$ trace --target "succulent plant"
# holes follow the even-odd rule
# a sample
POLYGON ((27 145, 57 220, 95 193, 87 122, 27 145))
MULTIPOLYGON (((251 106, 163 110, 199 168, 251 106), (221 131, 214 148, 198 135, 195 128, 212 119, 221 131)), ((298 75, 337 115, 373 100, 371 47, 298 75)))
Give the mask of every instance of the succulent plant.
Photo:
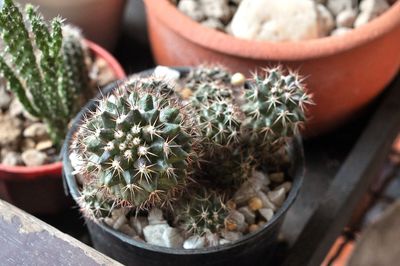
POLYGON ((185 112, 185 108, 174 97, 166 97, 159 88, 168 88, 167 83, 149 78, 133 81, 114 90, 112 94, 99 100, 98 107, 83 123, 75 136, 75 140, 73 145, 85 160, 86 166, 81 168, 81 175, 88 178, 87 184, 95 184, 102 189, 115 206, 121 205, 131 207, 139 210, 154 206, 161 207, 170 203, 187 183, 190 178, 188 174, 193 160, 191 153, 195 149, 196 143, 191 120, 185 112))
POLYGON ((189 72, 188 76, 186 78, 186 87, 194 91, 198 90, 197 89, 199 84, 210 82, 214 82, 224 84, 222 83, 229 84, 232 74, 222 66, 199 66, 189 72))
POLYGON ((107 195, 104 194, 104 191, 100 189, 95 186, 87 185, 81 192, 80 204, 82 211, 86 216, 94 219, 95 218, 105 217, 109 216, 111 212, 114 207, 112 202, 108 200, 107 195))
POLYGON ((0 57, 0 71, 7 81, 9 89, 15 93, 27 112, 36 117, 43 120, 47 125, 54 144, 60 145, 66 133, 67 125, 78 108, 76 99, 88 86, 88 75, 84 58, 84 50, 81 36, 76 34, 72 37, 63 37, 64 32, 61 18, 56 18, 52 20, 49 26, 33 6, 27 5, 25 9, 25 17, 12 0, 4 0, 0 13, 0 31, 4 46, 4 56, 0 57))
POLYGON ((178 212, 177 219, 178 217, 178 223, 189 233, 201 236, 208 232, 215 233, 224 227, 224 221, 228 214, 228 208, 224 202, 224 196, 220 193, 215 191, 203 189, 192 189, 190 192, 190 198, 185 198, 185 200, 179 203, 182 205, 178 212))
POLYGON ((299 128, 305 122, 305 110, 307 105, 312 104, 311 96, 306 93, 299 77, 292 72, 286 75, 280 68, 274 68, 270 69, 264 69, 262 74, 255 74, 250 84, 252 84, 251 88, 245 92, 244 103, 241 108, 245 116, 243 123, 243 128, 247 131, 251 143, 256 146, 266 146, 272 151, 280 149, 286 142, 287 139, 292 137, 299 132, 299 128))

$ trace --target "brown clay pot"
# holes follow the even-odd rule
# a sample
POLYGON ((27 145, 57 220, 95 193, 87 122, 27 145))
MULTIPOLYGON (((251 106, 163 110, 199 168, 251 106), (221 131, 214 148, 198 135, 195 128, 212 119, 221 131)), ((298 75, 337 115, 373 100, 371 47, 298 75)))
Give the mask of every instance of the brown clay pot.
MULTIPOLYGON (((28 212, 36 214, 53 214, 64 209, 69 205, 67 198, 64 193, 62 177, 62 162, 57 162, 51 164, 33 167, 19 166, 9 166, 0 164, 0 198, 7 201, 28 212)), ((114 73, 118 80, 126 76, 123 69, 113 56, 101 47, 91 41, 86 41, 89 48, 96 57, 103 58, 114 73)))
POLYGON ((307 78, 305 82, 314 96, 315 105, 309 109, 310 118, 306 132, 308 136, 316 135, 334 128, 345 121, 366 105, 379 94, 398 72, 400 64, 400 1, 396 2, 389 10, 369 23, 344 35, 297 42, 278 43, 243 40, 215 30, 207 28, 194 21, 182 13, 168 0, 144 0, 146 5, 149 35, 154 56, 158 64, 170 66, 195 65, 203 63, 220 63, 226 65, 230 70, 246 73, 253 71, 260 67, 264 67, 280 63, 300 73, 307 78))

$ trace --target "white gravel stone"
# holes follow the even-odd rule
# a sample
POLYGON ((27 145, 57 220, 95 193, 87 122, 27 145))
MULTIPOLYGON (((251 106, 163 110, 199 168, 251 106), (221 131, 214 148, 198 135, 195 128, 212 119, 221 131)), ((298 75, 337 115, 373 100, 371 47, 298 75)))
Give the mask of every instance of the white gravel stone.
POLYGON ((213 18, 208 18, 208 19, 201 22, 201 24, 209 28, 220 30, 223 30, 224 28, 224 26, 220 20, 213 18))
POLYGON ((336 16, 337 15, 344 10, 346 10, 353 9, 355 6, 357 1, 353 0, 327 0, 327 1, 326 5, 331 12, 336 16))
POLYGON ((324 5, 320 4, 317 5, 318 19, 318 37, 323 37, 329 35, 332 30, 333 30, 335 26, 335 22, 334 18, 331 13, 324 5))
POLYGON ((12 99, 10 95, 6 90, 3 83, 2 85, 1 83, 0 88, 0 109, 8 109, 8 108, 10 104, 12 99))
POLYGON ((183 244, 184 240, 178 229, 170 227, 167 227, 163 233, 162 238, 164 242, 164 246, 172 248, 181 248, 183 244))
POLYGON ((180 75, 179 71, 173 69, 165 66, 157 66, 154 71, 153 75, 156 77, 165 79, 168 82, 172 84, 176 84, 180 77, 180 75))
POLYGON ((242 205, 247 203, 249 199, 250 199, 255 196, 256 196, 257 192, 262 188, 254 185, 257 185, 255 184, 250 183, 252 182, 247 181, 243 183, 235 193, 233 199, 238 205, 242 205))
POLYGON ((263 187, 267 187, 271 182, 267 175, 267 174, 264 173, 260 171, 254 171, 251 178, 248 180, 256 186, 258 190, 262 189, 263 187))
POLYGON ((183 244, 183 248, 186 249, 194 249, 201 248, 205 247, 206 242, 205 237, 202 237, 194 235, 185 240, 183 244))
POLYGON ((6 152, 2 159, 1 163, 5 165, 12 166, 20 165, 22 163, 22 159, 20 154, 16 152, 12 151, 8 151, 10 152, 6 152))
POLYGON ((211 18, 215 18, 224 22, 228 22, 232 15, 227 0, 199 0, 200 3, 202 7, 204 13, 206 17, 211 18))
POLYGON ((137 235, 136 231, 130 226, 129 225, 125 223, 126 224, 124 224, 118 228, 119 231, 123 233, 132 237, 137 235))
POLYGON ((181 0, 178 5, 178 9, 191 18, 196 21, 200 21, 204 19, 205 17, 205 15, 199 3, 199 2, 192 0, 181 0))
POLYGON ((244 215, 245 219, 246 222, 250 224, 254 224, 255 222, 255 213, 247 206, 245 206, 238 209, 238 211, 244 215))
POLYGON ((232 242, 226 239, 222 238, 219 240, 219 245, 223 245, 231 243, 232 242))
POLYGON ((30 149, 25 151, 24 151, 21 156, 23 161, 26 166, 37 166, 44 165, 46 161, 47 157, 47 156, 45 153, 38 151, 34 149, 30 149))
POLYGON ((218 246, 219 242, 220 244, 220 239, 218 235, 219 234, 208 232, 205 235, 206 242, 206 246, 211 247, 218 246))
POLYGON ((231 242, 235 241, 241 238, 243 234, 241 232, 231 231, 224 230, 221 234, 223 238, 231 242))
POLYGON ((261 215, 261 216, 265 218, 267 222, 271 220, 274 214, 274 211, 272 209, 266 208, 262 208, 264 209, 260 209, 259 212, 261 215))
POLYGON ((143 234, 145 239, 147 243, 159 246, 167 247, 163 236, 165 231, 171 227, 167 224, 150 224, 143 229, 143 234))
POLYGON ((116 218, 114 223, 113 226, 114 229, 119 230, 123 225, 127 224, 128 221, 125 215, 122 215, 116 218))
POLYGON ((285 192, 285 190, 282 186, 282 188, 272 191, 268 192, 267 196, 273 204, 279 207, 282 206, 283 203, 286 197, 285 192))
POLYGON ((35 147, 37 150, 42 151, 47 150, 53 147, 53 142, 50 140, 44 140, 39 142, 38 142, 35 147))
POLYGON ((331 36, 339 36, 347 33, 351 31, 353 29, 349 28, 338 28, 336 29, 331 32, 331 36))
POLYGON ((48 135, 46 126, 42 123, 34 123, 29 126, 23 131, 23 136, 27 138, 32 138, 36 140, 40 140, 46 138, 48 138, 48 135))
POLYGON ((355 10, 351 9, 346 9, 339 13, 336 18, 336 24, 337 28, 349 28, 353 27, 353 25, 357 17, 357 13, 355 10))
POLYGON ((287 193, 291 190, 292 186, 292 182, 288 181, 287 181, 282 184, 276 187, 275 190, 278 190, 282 188, 284 189, 285 193, 287 193))
POLYGON ((17 147, 13 147, 18 144, 21 134, 21 121, 13 118, 13 117, 6 115, 4 115, 0 114, 0 146, 16 148, 17 147))
POLYGON ((363 0, 360 4, 360 13, 354 23, 354 27, 357 28, 366 24, 384 12, 389 8, 389 4, 384 0, 363 0))
POLYGON ((23 111, 24 110, 22 105, 17 98, 14 98, 11 102, 9 108, 9 112, 10 116, 15 117, 22 115, 23 111))
POLYGON ((157 208, 153 208, 149 213, 148 215, 148 219, 149 225, 160 224, 165 224, 166 222, 166 221, 163 216, 163 214, 161 210, 157 208))
POLYGON ((232 20, 231 25, 231 29, 234 36, 247 39, 275 41, 293 41, 317 38, 319 29, 318 22, 318 13, 315 2, 311 0, 243 0, 239 6, 237 11, 232 20))
POLYGON ((147 226, 148 225, 148 221, 146 217, 141 216, 137 217, 132 217, 134 216, 130 217, 130 223, 131 227, 135 229, 135 230, 139 235, 143 235, 143 228, 147 226))
POLYGON ((236 210, 230 210, 229 214, 228 215, 225 219, 225 220, 235 224, 237 225, 237 230, 242 232, 246 230, 247 228, 247 224, 245 220, 245 216, 240 212, 236 210))
POLYGON ((257 195, 261 200, 263 204, 264 209, 265 208, 269 208, 276 211, 277 207, 269 198, 266 194, 260 191, 260 192, 257 193, 257 195))

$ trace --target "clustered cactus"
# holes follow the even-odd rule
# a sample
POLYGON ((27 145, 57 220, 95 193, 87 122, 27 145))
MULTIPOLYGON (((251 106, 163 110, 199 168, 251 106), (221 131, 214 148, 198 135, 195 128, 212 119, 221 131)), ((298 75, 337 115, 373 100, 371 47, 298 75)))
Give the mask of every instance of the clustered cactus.
POLYGON ((185 186, 188 181, 188 177, 191 161, 191 154, 196 144, 192 137, 193 133, 193 126, 184 109, 176 98, 164 96, 160 89, 170 86, 162 81, 151 79, 144 79, 132 82, 115 90, 112 94, 101 99, 97 108, 82 124, 79 133, 76 137, 76 148, 84 155, 85 165, 80 174, 87 177, 90 186, 107 195, 113 201, 116 206, 128 206, 140 209, 156 206, 161 207, 168 204, 185 186))
POLYGON ((63 28, 62 18, 54 18, 48 26, 35 7, 26 4, 25 11, 25 17, 12 0, 4 0, 0 13, 0 31, 4 47, 3 54, 0 58, 0 72, 7 81, 9 89, 15 93, 27 112, 43 121, 47 124, 50 136, 56 146, 60 145, 66 133, 67 125, 80 106, 78 101, 89 85, 89 77, 84 58, 86 52, 79 32, 70 28, 63 28))
POLYGON ((224 69, 200 67, 188 74, 184 81, 186 87, 192 91, 189 97, 184 97, 168 83, 154 77, 143 78, 136 76, 118 88, 111 94, 100 99, 96 110, 88 115, 75 135, 72 145, 74 151, 83 159, 85 167, 79 172, 86 180, 83 184, 83 201, 88 201, 86 205, 81 204, 85 212, 96 217, 104 217, 103 210, 118 206, 126 206, 137 212, 154 207, 159 207, 174 215, 176 225, 191 234, 203 235, 208 232, 216 232, 222 229, 229 210, 226 199, 233 194, 238 187, 250 178, 253 172, 271 158, 285 150, 288 140, 295 135, 305 119, 304 111, 307 105, 312 103, 310 97, 304 90, 298 76, 293 73, 286 74, 279 68, 265 69, 262 74, 257 74, 244 86, 234 86, 230 84, 231 74, 224 69), (100 204, 93 201, 97 198, 101 198, 100 204))

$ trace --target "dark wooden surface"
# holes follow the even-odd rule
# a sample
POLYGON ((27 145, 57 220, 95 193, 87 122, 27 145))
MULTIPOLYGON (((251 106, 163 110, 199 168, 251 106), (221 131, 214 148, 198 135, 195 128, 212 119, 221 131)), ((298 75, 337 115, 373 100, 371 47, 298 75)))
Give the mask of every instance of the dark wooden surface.
MULTIPOLYGON (((294 242, 284 265, 320 265, 336 238, 347 224, 354 209, 361 198, 365 194, 372 179, 381 171, 383 163, 400 128, 400 78, 396 79, 388 88, 379 106, 353 147, 331 182, 329 180, 330 171, 308 172, 316 178, 321 178, 328 182, 326 189, 319 190, 320 196, 313 199, 316 209, 312 210, 310 217, 302 217, 305 222, 298 237, 292 237, 294 242)), ((310 177, 306 174, 306 180, 310 177)))
POLYGON ((5 202, 0 199, 0 265, 80 265, 84 266, 99 265, 120 265, 119 263, 107 257, 72 237, 59 231, 40 220, 5 202))

